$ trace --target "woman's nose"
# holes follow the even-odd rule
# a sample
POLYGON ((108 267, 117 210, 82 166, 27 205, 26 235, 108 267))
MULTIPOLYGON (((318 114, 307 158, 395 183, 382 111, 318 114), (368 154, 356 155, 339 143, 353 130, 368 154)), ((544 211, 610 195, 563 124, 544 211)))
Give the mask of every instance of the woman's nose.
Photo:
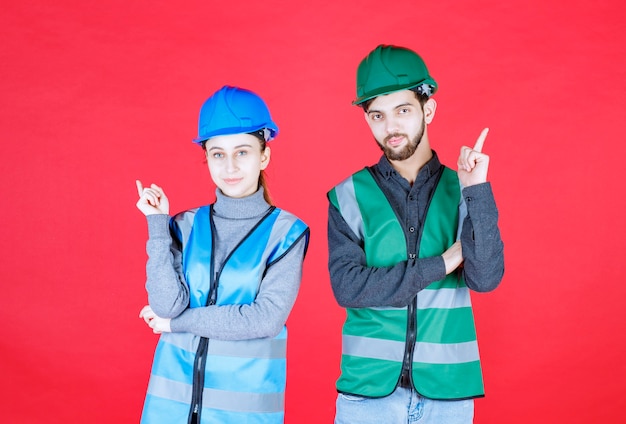
POLYGON ((229 156, 227 159, 227 171, 229 172, 233 172, 238 170, 238 167, 236 159, 232 156, 229 156))

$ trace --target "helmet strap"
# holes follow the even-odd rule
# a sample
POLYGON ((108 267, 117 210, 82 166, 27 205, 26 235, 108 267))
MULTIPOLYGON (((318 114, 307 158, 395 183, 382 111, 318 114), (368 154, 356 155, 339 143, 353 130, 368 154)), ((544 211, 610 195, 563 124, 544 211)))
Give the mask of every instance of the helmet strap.
POLYGON ((265 142, 269 140, 270 136, 270 132, 267 128, 263 128, 249 133, 247 133, 254 136, 258 138, 260 141, 265 142))

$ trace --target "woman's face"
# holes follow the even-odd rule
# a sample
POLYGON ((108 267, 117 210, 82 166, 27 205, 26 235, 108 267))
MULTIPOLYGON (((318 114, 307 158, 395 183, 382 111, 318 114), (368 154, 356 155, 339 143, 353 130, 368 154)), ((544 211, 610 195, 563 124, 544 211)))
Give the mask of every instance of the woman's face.
POLYGON ((208 166, 212 179, 219 189, 227 196, 235 198, 241 198, 255 193, 258 188, 260 172, 266 168, 270 159, 270 148, 266 146, 265 151, 261 151, 261 143, 255 136, 248 134, 234 134, 213 137, 206 142, 205 146, 208 166))

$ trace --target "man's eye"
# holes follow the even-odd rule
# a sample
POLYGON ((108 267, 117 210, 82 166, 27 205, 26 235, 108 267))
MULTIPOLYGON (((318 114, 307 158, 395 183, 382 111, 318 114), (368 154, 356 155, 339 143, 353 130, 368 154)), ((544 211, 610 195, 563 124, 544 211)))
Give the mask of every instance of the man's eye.
POLYGON ((372 120, 378 120, 382 119, 382 114, 376 113, 371 115, 370 115, 372 120))

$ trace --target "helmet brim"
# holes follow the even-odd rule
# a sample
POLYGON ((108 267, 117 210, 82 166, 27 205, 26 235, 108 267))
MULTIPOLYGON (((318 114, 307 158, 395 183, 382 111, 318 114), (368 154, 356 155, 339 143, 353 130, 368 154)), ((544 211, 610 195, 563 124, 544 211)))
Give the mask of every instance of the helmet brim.
POLYGON ((201 145, 201 144, 209 139, 217 136, 239 134, 245 134, 257 131, 267 127, 270 133, 270 138, 266 141, 271 141, 277 136, 279 131, 277 126, 273 122, 268 125, 257 126, 246 128, 239 127, 233 128, 220 128, 220 130, 207 133, 204 134, 200 137, 194 138, 192 141, 197 144, 201 145))
POLYGON ((435 81, 430 78, 425 79, 416 83, 411 83, 404 85, 398 86, 398 85, 383 87, 377 89, 369 92, 359 97, 352 102, 352 105, 359 105, 366 101, 382 95, 386 95, 394 92, 411 89, 421 85, 426 84, 432 87, 432 95, 437 91, 437 85, 435 81))

